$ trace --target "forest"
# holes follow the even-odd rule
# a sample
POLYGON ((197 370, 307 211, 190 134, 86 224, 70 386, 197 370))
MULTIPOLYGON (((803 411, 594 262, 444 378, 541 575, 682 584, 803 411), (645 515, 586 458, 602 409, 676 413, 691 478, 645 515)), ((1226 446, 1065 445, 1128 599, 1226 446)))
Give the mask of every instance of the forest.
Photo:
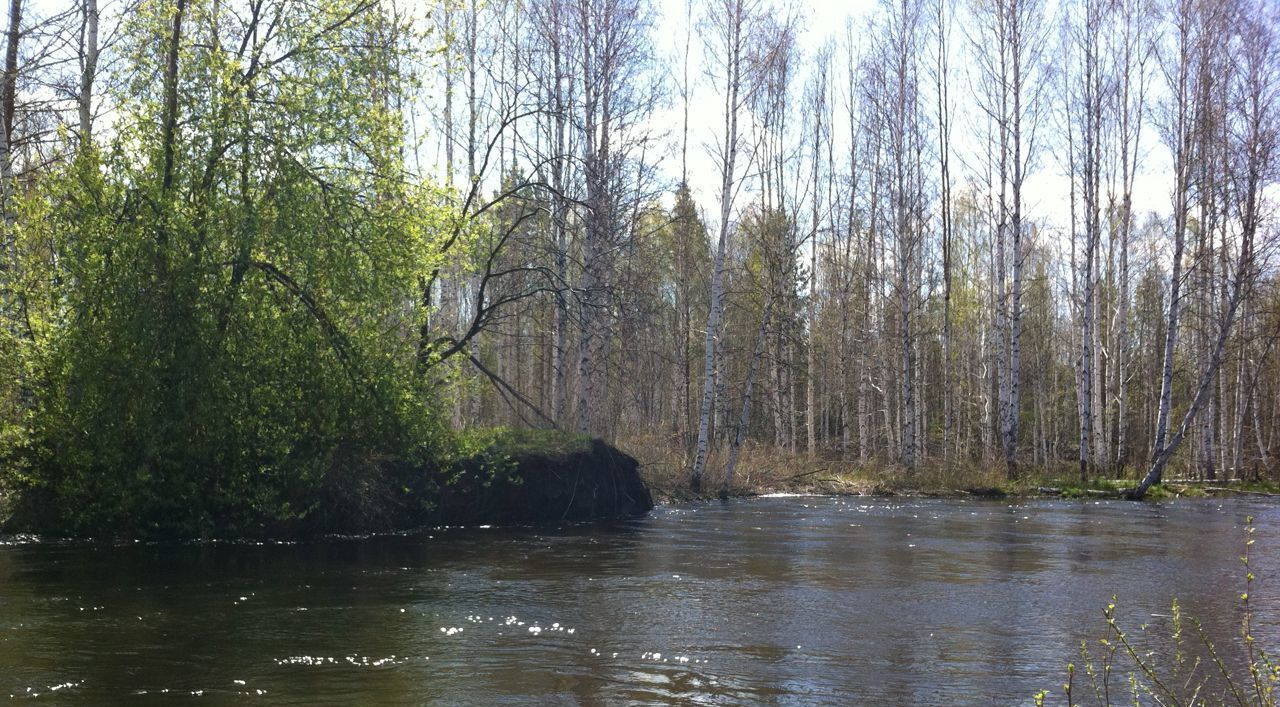
POLYGON ((550 428, 606 439, 694 488, 732 489, 740 459, 797 469, 836 463, 908 478, 930 469, 996 470, 1009 479, 1052 473, 1132 479, 1139 497, 1165 476, 1275 479, 1280 422, 1280 290, 1276 212, 1280 8, 1263 0, 881 0, 836 21, 784 0, 494 0, 110 0, 8 1, 0 104, 0 488, 45 499, 65 528, 224 527, 304 514, 379 486, 410 485, 387 460, 433 465, 468 454, 493 427, 550 428))

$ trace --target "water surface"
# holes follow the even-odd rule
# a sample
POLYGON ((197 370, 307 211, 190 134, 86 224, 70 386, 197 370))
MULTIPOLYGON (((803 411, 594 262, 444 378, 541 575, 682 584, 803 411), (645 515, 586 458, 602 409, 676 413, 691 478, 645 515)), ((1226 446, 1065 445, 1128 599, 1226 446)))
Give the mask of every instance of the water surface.
POLYGON ((1068 501, 1005 502, 794 497, 657 508, 650 517, 618 526, 582 526, 553 530, 441 529, 406 535, 300 543, 103 546, 16 542, 0 545, 0 696, 85 702, 257 699, 274 704, 358 703, 567 704, 661 703, 882 704, 1026 703, 1038 689, 1057 689, 1082 640, 1104 635, 1101 610, 1117 594, 1122 622, 1165 629, 1172 597, 1204 622, 1221 645, 1230 646, 1238 631, 1244 517, 1256 516, 1256 633, 1267 645, 1280 646, 1280 504, 1234 499, 1152 504, 1068 501))

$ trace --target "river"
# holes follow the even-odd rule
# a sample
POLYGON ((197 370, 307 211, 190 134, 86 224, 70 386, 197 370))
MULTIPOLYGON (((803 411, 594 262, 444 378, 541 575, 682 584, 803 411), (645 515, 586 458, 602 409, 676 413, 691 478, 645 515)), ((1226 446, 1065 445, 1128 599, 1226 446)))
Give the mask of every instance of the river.
POLYGON ((1058 690, 1082 640, 1104 636, 1103 607, 1117 594, 1121 623, 1167 634, 1170 601, 1177 596, 1236 662, 1244 518, 1255 515, 1255 633, 1264 644, 1280 649, 1280 504, 1243 499, 1142 503, 1111 501, 987 501, 788 496, 658 508, 648 517, 620 525, 537 529, 437 529, 401 535, 278 544, 223 543, 102 545, 19 541, 0 542, 0 696, 84 703, 254 698, 270 704, 666 704, 1027 704, 1038 689, 1058 690))

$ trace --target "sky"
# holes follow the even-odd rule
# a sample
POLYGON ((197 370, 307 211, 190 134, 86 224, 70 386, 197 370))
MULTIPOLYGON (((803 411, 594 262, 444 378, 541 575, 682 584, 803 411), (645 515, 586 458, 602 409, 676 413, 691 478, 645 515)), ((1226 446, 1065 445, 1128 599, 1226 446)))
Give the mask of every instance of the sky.
MULTIPOLYGON (((718 218, 719 169, 703 146, 713 144, 723 130, 722 100, 702 73, 701 39, 696 24, 709 3, 693 0, 694 21, 690 53, 690 78, 695 80, 690 100, 689 182, 695 197, 710 223, 718 218)), ((1065 241, 1070 227, 1070 185, 1060 145, 1050 144, 1047 139, 1057 140, 1063 132, 1057 106, 1049 106, 1040 121, 1041 148, 1024 187, 1025 212, 1043 229, 1065 241)), ((832 41, 842 46, 848 23, 853 22, 854 38, 867 37, 867 22, 879 6, 878 0, 814 0, 796 4, 802 27, 798 44, 803 57, 811 57, 825 42, 832 41)), ((972 94, 968 42, 960 25, 953 27, 951 68, 954 123, 953 132, 953 175, 965 175, 965 161, 977 168, 979 139, 974 106, 966 105, 966 97, 972 94)), ((1132 198, 1138 224, 1148 211, 1167 212, 1172 187, 1168 160, 1149 119, 1144 122, 1139 169, 1132 198)), ((658 0, 661 16, 655 38, 655 52, 668 64, 678 87, 681 80, 687 9, 685 0, 658 0)), ((676 156, 664 163, 666 176, 674 182, 679 180, 679 145, 683 106, 677 90, 670 106, 654 115, 654 127, 671 132, 676 156)), ((1057 2, 1049 0, 1046 7, 1046 22, 1050 23, 1049 41, 1056 41, 1058 21, 1052 15, 1057 2)), ((802 58, 801 75, 793 85, 797 107, 811 63, 802 58)), ((843 112, 846 98, 840 87, 835 111, 843 112)), ((933 94, 929 93, 926 117, 933 119, 933 94)), ((843 60, 837 57, 838 71, 843 74, 843 60)), ((1059 93, 1049 86, 1049 97, 1059 93)), ((848 130, 837 128, 838 137, 848 130)))

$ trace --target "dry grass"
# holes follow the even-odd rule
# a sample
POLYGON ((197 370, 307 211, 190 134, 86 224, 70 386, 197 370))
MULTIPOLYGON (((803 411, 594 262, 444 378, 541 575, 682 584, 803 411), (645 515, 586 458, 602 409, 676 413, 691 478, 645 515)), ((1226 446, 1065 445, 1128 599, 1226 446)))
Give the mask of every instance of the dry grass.
MULTIPOLYGON (((910 473, 891 461, 876 458, 865 463, 840 459, 836 452, 810 457, 804 452, 793 454, 774 446, 747 442, 742 448, 730 496, 746 496, 773 493, 811 493, 853 495, 1000 496, 1118 497, 1136 482, 1136 472, 1118 475, 1122 478, 1094 478, 1082 484, 1075 465, 1065 462, 1043 467, 1022 466, 1018 478, 1011 481, 1003 462, 979 463, 969 461, 946 464, 933 459, 910 473)), ((701 494, 693 494, 688 485, 693 452, 679 437, 649 434, 621 438, 614 443, 641 462, 641 474, 659 501, 676 502, 719 496, 727 457, 723 450, 712 451, 706 467, 701 494)), ((1153 489, 1152 499, 1205 495, 1173 484, 1153 489)), ((1254 484, 1245 491, 1272 493, 1280 492, 1276 484, 1254 484)))
MULTIPOLYGON (((770 445, 747 443, 742 447, 730 494, 739 496, 782 492, 868 495, 905 493, 956 494, 1009 486, 1004 469, 997 465, 986 466, 929 464, 909 474, 900 467, 877 459, 865 464, 855 460, 843 460, 832 454, 813 457, 801 452, 793 454, 770 445)), ((634 435, 615 441, 619 447, 640 461, 643 477, 659 499, 670 501, 690 500, 698 496, 690 492, 688 472, 692 465, 692 451, 685 448, 679 438, 659 435, 634 435)), ((718 495, 722 486, 727 453, 715 450, 709 457, 703 481, 703 498, 718 495)))

